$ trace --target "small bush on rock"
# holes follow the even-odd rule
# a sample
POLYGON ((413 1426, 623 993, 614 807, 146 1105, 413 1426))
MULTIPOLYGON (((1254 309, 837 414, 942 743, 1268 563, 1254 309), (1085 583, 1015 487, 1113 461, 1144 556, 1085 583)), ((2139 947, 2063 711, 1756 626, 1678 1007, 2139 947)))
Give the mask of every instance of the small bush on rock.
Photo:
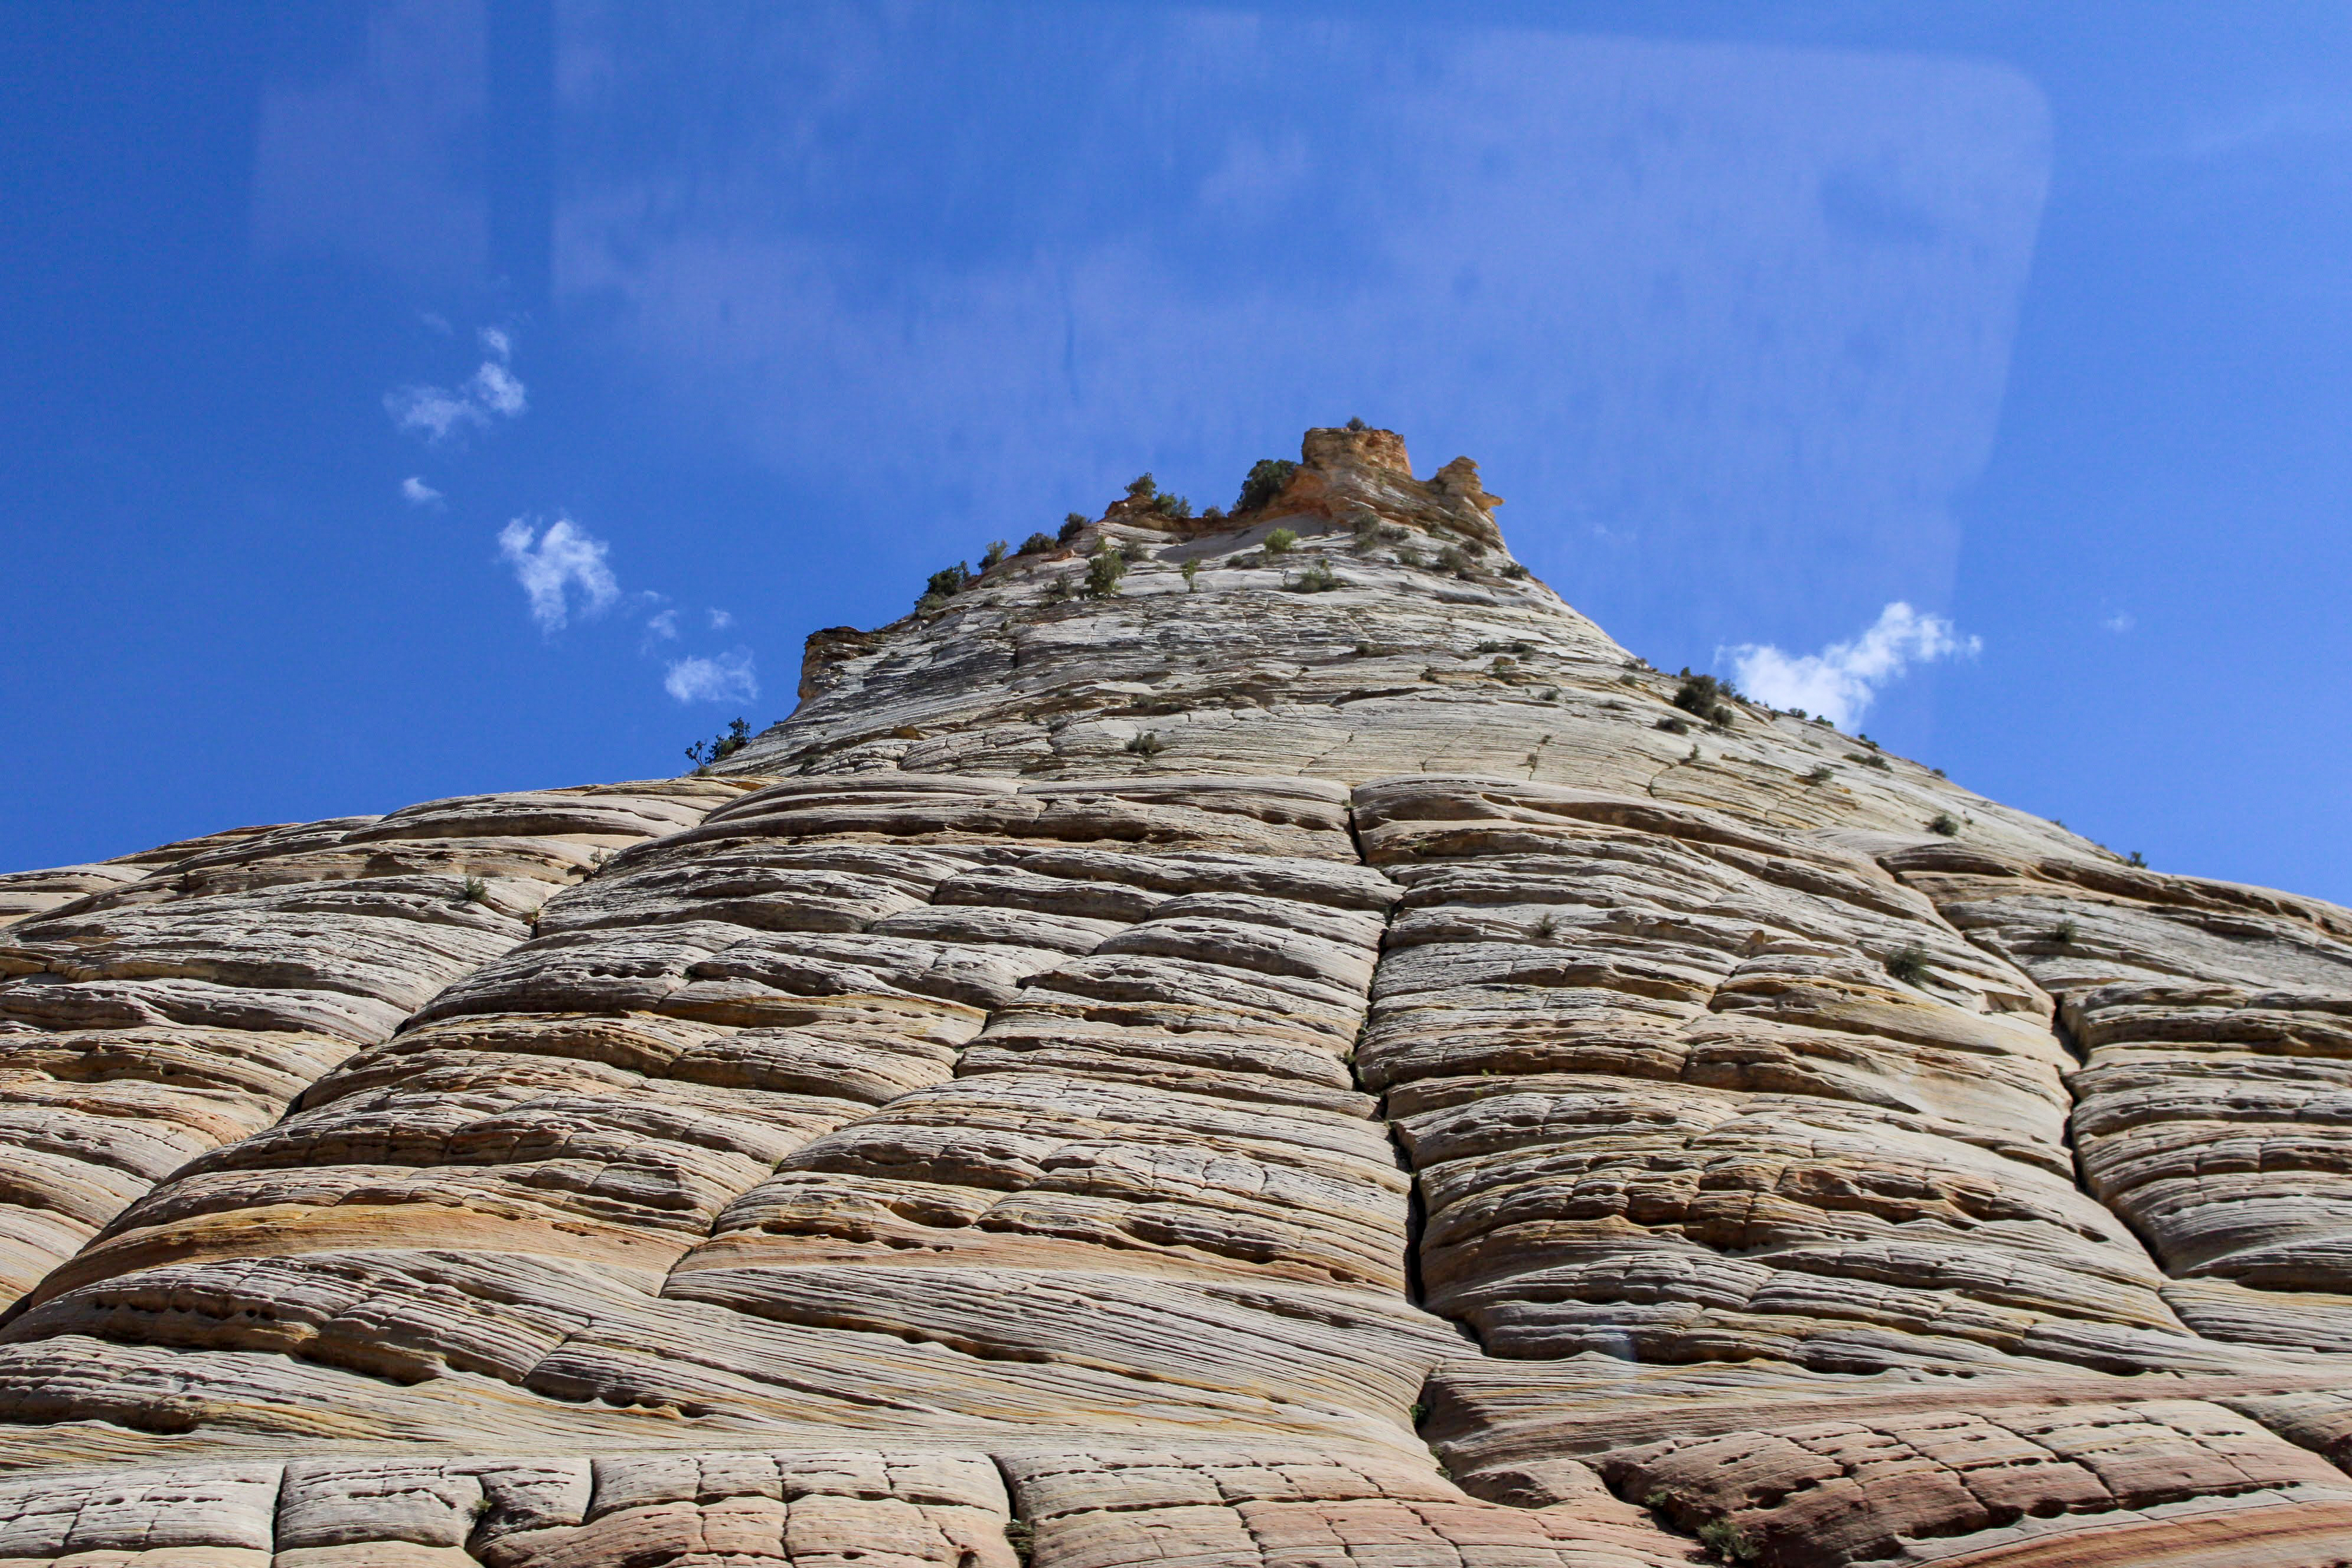
POLYGON ((1707 674, 1691 675, 1685 670, 1682 682, 1672 700, 1674 705, 1706 721, 1727 726, 1735 716, 1728 700, 1738 696, 1731 685, 1707 674))
POLYGON ((1932 833, 1948 837, 1957 837, 1960 830, 1960 822, 1948 812, 1938 814, 1926 825, 1932 833))
POLYGON ((1260 511, 1276 500, 1298 467, 1295 461, 1267 458, 1258 460, 1248 471, 1233 510, 1236 515, 1260 511))
POLYGON ((1125 743, 1124 749, 1127 752, 1146 756, 1155 755, 1165 748, 1156 731, 1144 731, 1130 737, 1125 743))
POLYGON ((1049 552, 1056 546, 1055 538, 1042 531, 1033 531, 1016 551, 1016 554, 1026 555, 1049 552))
POLYGON ((726 731, 706 742, 698 742, 686 748, 686 755, 700 769, 709 767, 743 749, 751 740, 751 730, 746 719, 739 717, 730 721, 726 731))
POLYGON ((1336 576, 1328 562, 1318 557, 1307 564, 1296 578, 1285 584, 1295 592, 1308 593, 1331 591, 1343 585, 1342 582, 1336 576))
POLYGON ((1011 552, 1008 542, 1002 540, 991 541, 983 558, 982 572, 985 572, 1002 563, 1011 552))
POLYGON ((1066 514, 1065 521, 1057 531, 1057 542, 1067 543, 1076 538, 1089 523, 1090 520, 1079 512, 1072 511, 1066 514))
POLYGON ((1126 555, 1117 545, 1107 542, 1089 558, 1086 584, 1087 592, 1092 596, 1102 597, 1116 594, 1128 568, 1126 555))
POLYGON ((1906 984, 1919 984, 1926 977, 1930 970, 1929 956, 1926 950, 1915 943, 1906 945, 1888 956, 1885 962, 1885 970, 1893 978, 1906 984))
POLYGON ((1286 553, 1297 545, 1298 536, 1293 530, 1286 528, 1276 528, 1270 532, 1264 542, 1264 549, 1268 556, 1278 557, 1286 553))

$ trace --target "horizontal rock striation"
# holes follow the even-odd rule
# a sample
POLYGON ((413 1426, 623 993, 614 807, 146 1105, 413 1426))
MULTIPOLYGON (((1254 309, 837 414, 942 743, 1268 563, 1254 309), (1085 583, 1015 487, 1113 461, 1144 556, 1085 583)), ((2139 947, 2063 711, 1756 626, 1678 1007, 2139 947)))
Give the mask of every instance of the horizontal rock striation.
POLYGON ((1260 467, 1236 515, 1192 515, 1152 489, 933 587, 902 622, 812 637, 797 713, 689 779, 435 802, 384 816, 244 830, 0 882, 0 1564, 717 1568, 761 1563, 1052 1568, 1369 1563, 1543 1567, 2352 1563, 2352 1303, 2343 1134, 2352 916, 2309 900, 2149 872, 1816 721, 1650 669, 1515 563, 1466 458, 1419 480, 1391 432, 1310 431, 1298 465, 1260 467))
POLYGON ((385 1038, 443 984, 526 939, 531 917, 551 892, 588 875, 614 849, 688 826, 741 785, 689 780, 439 801, 386 816, 225 834, 109 866, 146 865, 145 876, 94 884, 81 896, 15 922, 0 943, 0 1292, 13 1301, 176 1168, 268 1128, 303 1089, 356 1048, 385 1038))
POLYGON ((1895 850, 1885 860, 1937 901, 1953 922, 1986 949, 2007 955, 2060 999, 2061 1021, 2087 1064, 2074 1076, 2074 1131, 2088 1189, 2133 1225, 2177 1281, 2166 1292, 2177 1310, 2206 1334, 2242 1342, 2352 1351, 2352 912, 2260 889, 2063 859, 2026 860, 1948 846, 1895 850))

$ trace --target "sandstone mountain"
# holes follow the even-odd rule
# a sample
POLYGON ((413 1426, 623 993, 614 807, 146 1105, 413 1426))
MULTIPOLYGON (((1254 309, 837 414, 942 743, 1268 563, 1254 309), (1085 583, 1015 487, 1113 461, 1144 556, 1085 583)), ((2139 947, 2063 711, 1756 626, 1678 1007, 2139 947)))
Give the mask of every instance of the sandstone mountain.
POLYGON ((1698 1563, 2219 1568, 2352 1563, 2352 912, 2309 899, 2147 870, 1830 728, 1650 669, 1513 562, 1469 461, 1418 480, 1391 433, 1312 430, 1296 468, 1262 467, 1244 512, 1195 516, 1149 488, 969 577, 950 571, 902 622, 813 637, 795 715, 692 777, 437 801, 381 816, 232 831, 100 864, 0 877, 0 1566, 727 1568, 756 1564, 1613 1568, 1698 1563))

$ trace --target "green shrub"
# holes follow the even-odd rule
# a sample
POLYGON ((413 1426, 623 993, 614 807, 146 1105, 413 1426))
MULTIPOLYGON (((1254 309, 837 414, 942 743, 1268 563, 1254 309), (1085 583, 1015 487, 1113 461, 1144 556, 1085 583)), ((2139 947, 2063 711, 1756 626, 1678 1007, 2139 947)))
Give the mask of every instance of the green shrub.
POLYGON ((1306 593, 1330 591, 1345 585, 1333 572, 1327 560, 1318 557, 1307 564, 1297 577, 1286 582, 1286 586, 1293 591, 1306 593))
POLYGON ((1200 519, 1204 522, 1223 522, 1227 519, 1223 509, 1212 505, 1202 510, 1200 519))
POLYGON ((1371 428, 1360 417, 1351 416, 1346 425, 1345 428, 1350 431, 1361 432, 1371 428))
POLYGON ((1294 461, 1268 458, 1257 460, 1248 471, 1233 510, 1237 516, 1258 511, 1274 502, 1299 466, 1294 461))
POLYGON ((1118 546, 1106 541, 1088 560, 1085 589, 1091 596, 1103 597, 1116 594, 1128 568, 1127 557, 1118 546))
POLYGON ((1460 544, 1448 544, 1440 551, 1436 562, 1441 569, 1461 578, 1469 578, 1475 563, 1475 557, 1460 544))
POLYGON ((488 890, 486 881, 478 876, 468 875, 463 880, 461 901, 482 904, 488 903, 488 890))
POLYGON ((1010 546, 1006 541, 998 540, 991 542, 983 556, 982 571, 984 572, 1001 563, 1010 552, 1010 546))
POLYGON ((1923 982, 1930 969, 1929 956, 1925 949, 1915 943, 1906 945, 1888 956, 1885 961, 1885 971, 1895 980, 1904 984, 1916 985, 1923 982))
POLYGON ((1728 701, 1738 695, 1731 685, 1707 674, 1692 675, 1685 669, 1681 684, 1672 700, 1674 705, 1706 721, 1718 725, 1729 725, 1735 714, 1728 701))
POLYGON ((1075 589, 1070 574, 1066 572, 1055 574, 1048 583, 1044 592, 1044 598, 1050 603, 1066 602, 1074 596, 1075 589))
POLYGON ((1475 649, 1480 654, 1494 653, 1506 653, 1523 656, 1533 650, 1533 645, 1524 640, 1507 641, 1492 639, 1479 641, 1475 649))
POLYGON ((1656 729, 1678 735, 1687 734, 1691 727, 1687 721, 1678 716, 1667 716, 1657 721, 1654 726, 1656 729))
POLYGON ((1960 822, 1948 811, 1938 814, 1927 824, 1929 832, 1948 837, 1957 837, 1960 830, 1960 822))
POLYGON ((972 582, 973 575, 967 563, 960 562, 953 566, 930 574, 924 592, 925 595, 944 598, 957 594, 972 582))
POLYGON ((1150 500, 1157 496, 1158 492, 1153 474, 1148 471, 1128 484, 1126 493, 1131 499, 1150 500))
POLYGON ((1826 765, 1817 765, 1805 775, 1806 782, 1818 785, 1831 781, 1834 775, 1832 770, 1826 765))
POLYGON ((1181 564, 1181 571, 1188 591, 1196 591, 1196 581, 1200 569, 1200 563, 1198 559, 1188 559, 1181 564))
POLYGON ((1500 568, 1500 574, 1507 579, 1517 580, 1524 580, 1531 576, 1528 569, 1519 563, 1511 562, 1500 568))
POLYGON ((1042 531, 1033 531, 1021 545, 1016 552, 1019 556, 1048 552, 1056 547, 1055 538, 1042 531))
POLYGON ((1124 750, 1128 752, 1150 757, 1165 749, 1156 731, 1144 731, 1130 737, 1125 743, 1124 750))
POLYGON ((2078 921, 2070 917, 2062 920, 2052 929, 2051 937, 2055 944, 2062 947, 2070 946, 2075 942, 2079 934, 2078 921))
POLYGON ((751 740, 751 730, 747 721, 739 717, 730 721, 726 730, 708 742, 698 742, 686 748, 686 755, 697 764, 698 770, 712 765, 743 749, 751 740))
POLYGON ((1402 546, 1394 553, 1394 560, 1401 565, 1410 568, 1418 569, 1424 564, 1425 558, 1420 550, 1410 546, 1402 546))
POLYGON ((2147 863, 2143 853, 2137 850, 2133 850, 2127 858, 2127 865, 2136 868, 2146 868, 2147 863))
POLYGON ((1759 1548, 1736 1526, 1727 1520, 1718 1519, 1701 1525, 1696 1532, 1698 1541, 1727 1561, 1751 1561, 1759 1555, 1759 1548))
POLYGON ((1844 760, 1862 765, 1891 772, 1891 766, 1882 754, 1876 752, 1864 753, 1844 752, 1844 760))
POLYGON ((1056 538, 1058 542, 1066 543, 1075 539, 1092 521, 1079 512, 1072 511, 1066 514, 1066 519, 1057 532, 1056 538))
POLYGON ((1268 556, 1278 557, 1286 553, 1297 546, 1299 535, 1288 528, 1276 528, 1270 532, 1264 542, 1263 547, 1268 556))
POLYGON ((1154 498, 1153 510, 1164 516, 1176 520, 1190 519, 1192 515, 1192 507, 1188 498, 1163 492, 1154 498))

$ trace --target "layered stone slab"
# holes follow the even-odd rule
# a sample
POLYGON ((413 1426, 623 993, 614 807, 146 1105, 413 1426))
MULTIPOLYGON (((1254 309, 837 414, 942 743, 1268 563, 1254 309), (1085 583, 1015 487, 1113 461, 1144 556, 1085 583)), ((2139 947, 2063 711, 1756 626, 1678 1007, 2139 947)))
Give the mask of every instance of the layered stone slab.
POLYGON ((1968 945, 1927 903, 1863 858, 1692 809, 1533 784, 1421 777, 1360 788, 1357 822, 1369 858, 1405 887, 1360 1059, 1412 1156, 1428 1215, 1420 1257, 1430 1305, 1471 1322, 1492 1354, 1549 1357, 1595 1350, 1655 1363, 1765 1358, 1827 1371, 2041 1361, 2124 1370, 2228 1363, 2189 1334, 2159 1294, 2163 1279, 2128 1230, 2072 1184, 2064 1143, 2066 1057, 2049 1033, 2045 999, 2023 974, 1968 945))
POLYGON ((2073 1077, 2075 1137, 2089 1190, 2127 1219, 2179 1283, 2166 1291, 2175 1310, 2202 1331, 2233 1341, 2352 1351, 2352 911, 2261 889, 2056 857, 2027 860, 1968 847, 1927 844, 1889 848, 1883 858, 1982 947, 2017 963, 2060 999, 2060 1019, 2085 1063, 2073 1077))
POLYGON ((442 985, 527 939, 532 918, 550 894, 587 876, 614 850, 698 821, 711 806, 742 793, 742 784, 698 779, 439 801, 374 817, 227 833, 108 865, 107 872, 144 868, 137 878, 102 879, 78 898, 16 921, 0 947, 0 1292, 14 1300, 175 1169, 268 1128, 302 1090, 358 1047, 383 1039, 442 985))
POLYGON ((1410 1180, 1349 1068, 1394 885, 1357 863, 1341 789, 1325 784, 1226 779, 1076 785, 959 779, 800 781, 742 796, 696 826, 625 853, 540 911, 539 935, 446 988, 395 1035, 343 1060, 282 1123, 191 1163, 50 1278, 5 1332, 0 1413, 158 1433, 194 1423, 238 1444, 593 1431, 603 1439, 650 1420, 737 1435, 800 1427, 984 1432, 1045 1422, 1097 1430, 1376 1433, 1413 1452, 1407 1415, 1429 1366, 1462 1349, 1461 1334, 1406 1300, 1410 1180))

